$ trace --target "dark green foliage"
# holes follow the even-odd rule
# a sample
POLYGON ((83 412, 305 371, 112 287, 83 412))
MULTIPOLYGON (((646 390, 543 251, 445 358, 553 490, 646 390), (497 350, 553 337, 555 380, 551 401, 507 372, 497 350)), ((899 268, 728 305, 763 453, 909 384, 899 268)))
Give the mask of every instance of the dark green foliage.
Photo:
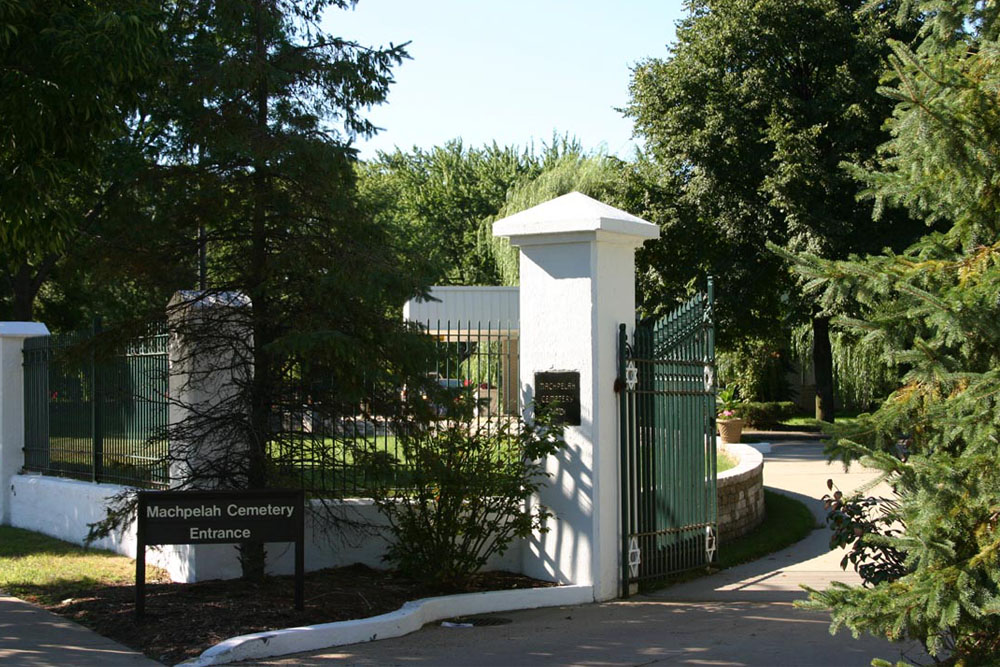
POLYGON ((473 403, 467 391, 448 403, 444 419, 419 429, 401 430, 398 436, 403 462, 383 452, 357 453, 374 482, 372 492, 376 505, 389 522, 394 538, 385 558, 406 575, 460 590, 469 576, 485 565, 491 556, 504 554, 513 539, 529 537, 534 531, 546 532, 545 521, 553 516, 544 507, 527 505, 526 500, 547 481, 543 460, 564 446, 561 429, 549 428, 541 418, 531 425, 507 419, 493 424, 479 422, 472 417, 473 403), (401 467, 409 474, 400 476, 401 467))
MULTIPOLYGON (((838 410, 858 412, 871 411, 897 386, 901 375, 898 364, 884 355, 879 341, 848 331, 836 329, 830 332, 830 338, 835 380, 835 392, 838 410)), ((810 326, 802 326, 792 331, 789 356, 802 368, 808 368, 811 361, 813 331, 810 326)))
POLYGON ((66 254, 86 252, 89 239, 98 232, 108 209, 135 178, 134 147, 128 123, 155 80, 165 47, 158 29, 159 4, 142 0, 103 0, 92 2, 2 0, 0 4, 0 148, 0 314, 5 319, 32 319, 36 296, 66 254))
MULTIPOLYGON (((697 0, 689 4, 690 15, 678 24, 677 40, 666 58, 644 61, 633 72, 629 113, 656 169, 643 168, 649 206, 634 211, 661 225, 664 235, 638 255, 644 288, 655 290, 668 304, 685 292, 694 270, 716 275, 719 298, 717 316, 720 348, 731 349, 743 337, 780 344, 793 323, 810 319, 822 330, 826 315, 812 300, 800 298, 799 285, 786 273, 784 260, 765 249, 768 242, 829 257, 846 257, 850 252, 877 251, 886 246, 902 247, 913 237, 907 217, 895 212, 874 226, 871 221, 872 204, 856 200, 856 184, 840 163, 869 164, 878 145, 889 137, 881 127, 893 104, 875 91, 889 51, 885 38, 912 36, 913 23, 897 24, 885 5, 859 15, 862 1, 774 0, 750 3, 739 0, 697 0), (680 265, 688 275, 676 275, 680 265)), ((832 364, 826 339, 818 335, 815 360, 821 411, 832 418, 832 364)), ((843 304, 827 304, 835 313, 843 304)))
POLYGON ((905 553, 885 539, 901 536, 905 528, 899 520, 899 504, 892 499, 876 497, 845 496, 838 488, 835 492, 832 480, 828 480, 827 486, 834 493, 823 496, 824 505, 828 513, 827 522, 831 529, 830 549, 845 548, 848 552, 841 561, 841 567, 846 569, 849 563, 860 574, 866 586, 895 581, 909 571, 905 564, 905 553))
POLYGON ((6 254, 18 251, 35 257, 62 249, 80 211, 67 211, 58 200, 79 195, 73 191, 80 171, 92 176, 109 141, 124 135, 126 114, 139 103, 139 87, 158 55, 155 3, 107 0, 84 3, 55 1, 46 3, 6 0, 0 4, 0 90, 0 115, 5 129, 0 142, 0 216, 0 239, 6 254))
POLYGON ((778 340, 770 338, 744 338, 736 342, 731 349, 719 354, 716 362, 720 383, 734 382, 739 385, 743 397, 748 400, 763 401, 781 400, 789 395, 789 387, 786 377, 791 367, 788 358, 788 354, 778 340))
MULTIPOLYGON (((836 627, 896 638, 917 638, 948 665, 996 664, 1000 659, 1000 434, 1000 187, 1000 103, 996 94, 1000 81, 1000 19, 996 2, 914 3, 926 23, 916 49, 894 42, 892 86, 884 91, 898 102, 889 125, 893 138, 883 148, 877 170, 857 169, 881 204, 907 206, 915 214, 949 227, 944 232, 932 232, 904 252, 835 263, 801 255, 798 269, 827 303, 851 297, 865 308, 862 316, 839 324, 880 344, 886 357, 906 369, 900 386, 873 415, 860 417, 855 425, 835 428, 829 455, 844 460, 860 459, 881 469, 897 495, 880 520, 865 527, 859 539, 903 553, 905 573, 864 589, 841 586, 810 594, 815 606, 830 607, 836 627), (906 532, 888 535, 889 520, 898 520, 906 532)), ((856 507, 861 499, 845 499, 856 507)))
POLYGON ((748 426, 759 428, 775 427, 783 420, 794 416, 800 411, 796 403, 785 401, 779 401, 764 402, 748 401, 738 405, 735 411, 737 416, 745 420, 748 426))
MULTIPOLYGON (((287 460, 302 451, 302 411, 335 425, 341 417, 353 417, 372 384, 398 398, 398 378, 425 358, 399 317, 398 307, 425 286, 422 257, 406 258, 389 228, 376 225, 357 199, 352 141, 375 131, 362 112, 385 99, 395 66, 407 55, 402 46, 369 47, 323 32, 320 23, 323 13, 350 7, 348 0, 322 0, 306 3, 259 0, 178 0, 167 5, 162 18, 170 62, 155 94, 143 100, 136 124, 153 154, 146 177, 128 200, 133 228, 126 241, 109 250, 125 276, 151 291, 189 289, 170 307, 171 334, 183 344, 186 357, 175 361, 176 370, 195 363, 202 373, 171 372, 189 391, 213 394, 215 401, 175 406, 185 417, 170 424, 171 465, 186 472, 182 484, 188 487, 263 488, 284 484, 287 460), (225 379, 225 390, 207 390, 199 384, 214 373, 225 379), (198 281, 199 246, 205 247, 205 272, 198 281)), ((263 551, 244 550, 244 575, 257 578, 263 574, 263 551)), ((134 320, 162 314, 165 303, 147 304, 155 315, 136 307, 134 320)), ((327 463, 317 458, 293 463, 327 463)))

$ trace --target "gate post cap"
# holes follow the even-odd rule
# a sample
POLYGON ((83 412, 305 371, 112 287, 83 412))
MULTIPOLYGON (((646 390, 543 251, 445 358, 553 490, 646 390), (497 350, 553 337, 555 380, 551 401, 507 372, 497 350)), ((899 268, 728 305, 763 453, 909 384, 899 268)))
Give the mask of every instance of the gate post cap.
POLYGON ((630 241, 638 246, 646 240, 658 238, 660 234, 659 226, 578 192, 574 191, 515 214, 494 223, 492 229, 493 236, 509 238, 513 246, 573 241, 565 235, 580 236, 579 240, 598 238, 617 241, 630 241))
POLYGON ((26 338, 44 336, 51 334, 45 324, 40 322, 15 321, 0 322, 0 337, 15 338, 26 338))

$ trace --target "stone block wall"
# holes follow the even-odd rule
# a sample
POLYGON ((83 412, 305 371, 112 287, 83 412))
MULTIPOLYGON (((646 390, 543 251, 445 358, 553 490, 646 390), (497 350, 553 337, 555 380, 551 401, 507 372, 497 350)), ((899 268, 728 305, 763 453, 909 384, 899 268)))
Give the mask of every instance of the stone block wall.
POLYGON ((763 486, 763 455, 751 446, 740 444, 729 444, 724 446, 728 454, 740 462, 737 466, 718 475, 717 488, 719 539, 721 545, 750 532, 762 523, 765 517, 763 486))

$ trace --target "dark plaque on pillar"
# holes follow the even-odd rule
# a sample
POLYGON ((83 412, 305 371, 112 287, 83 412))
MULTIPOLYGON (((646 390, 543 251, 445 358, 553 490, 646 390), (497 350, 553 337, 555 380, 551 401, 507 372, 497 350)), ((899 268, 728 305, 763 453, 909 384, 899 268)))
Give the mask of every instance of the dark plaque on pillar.
POLYGON ((546 406, 552 415, 554 425, 580 425, 581 421, 580 392, 580 373, 576 371, 566 372, 540 372, 534 374, 534 399, 537 404, 546 406))

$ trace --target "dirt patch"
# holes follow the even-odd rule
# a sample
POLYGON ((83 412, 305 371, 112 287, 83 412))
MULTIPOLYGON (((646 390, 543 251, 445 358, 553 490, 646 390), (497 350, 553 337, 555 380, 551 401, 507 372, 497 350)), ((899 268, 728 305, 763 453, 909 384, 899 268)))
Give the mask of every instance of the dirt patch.
POLYGON ((259 583, 234 580, 181 584, 162 582, 147 582, 146 617, 140 624, 134 618, 134 586, 107 586, 96 588, 86 597, 70 599, 48 608, 163 663, 172 664, 194 657, 211 646, 233 636, 275 629, 368 617, 396 610, 407 601, 440 594, 539 587, 554 585, 507 571, 479 573, 463 591, 433 589, 422 583, 361 565, 308 572, 305 584, 305 609, 301 612, 294 609, 293 577, 270 577, 259 583))

